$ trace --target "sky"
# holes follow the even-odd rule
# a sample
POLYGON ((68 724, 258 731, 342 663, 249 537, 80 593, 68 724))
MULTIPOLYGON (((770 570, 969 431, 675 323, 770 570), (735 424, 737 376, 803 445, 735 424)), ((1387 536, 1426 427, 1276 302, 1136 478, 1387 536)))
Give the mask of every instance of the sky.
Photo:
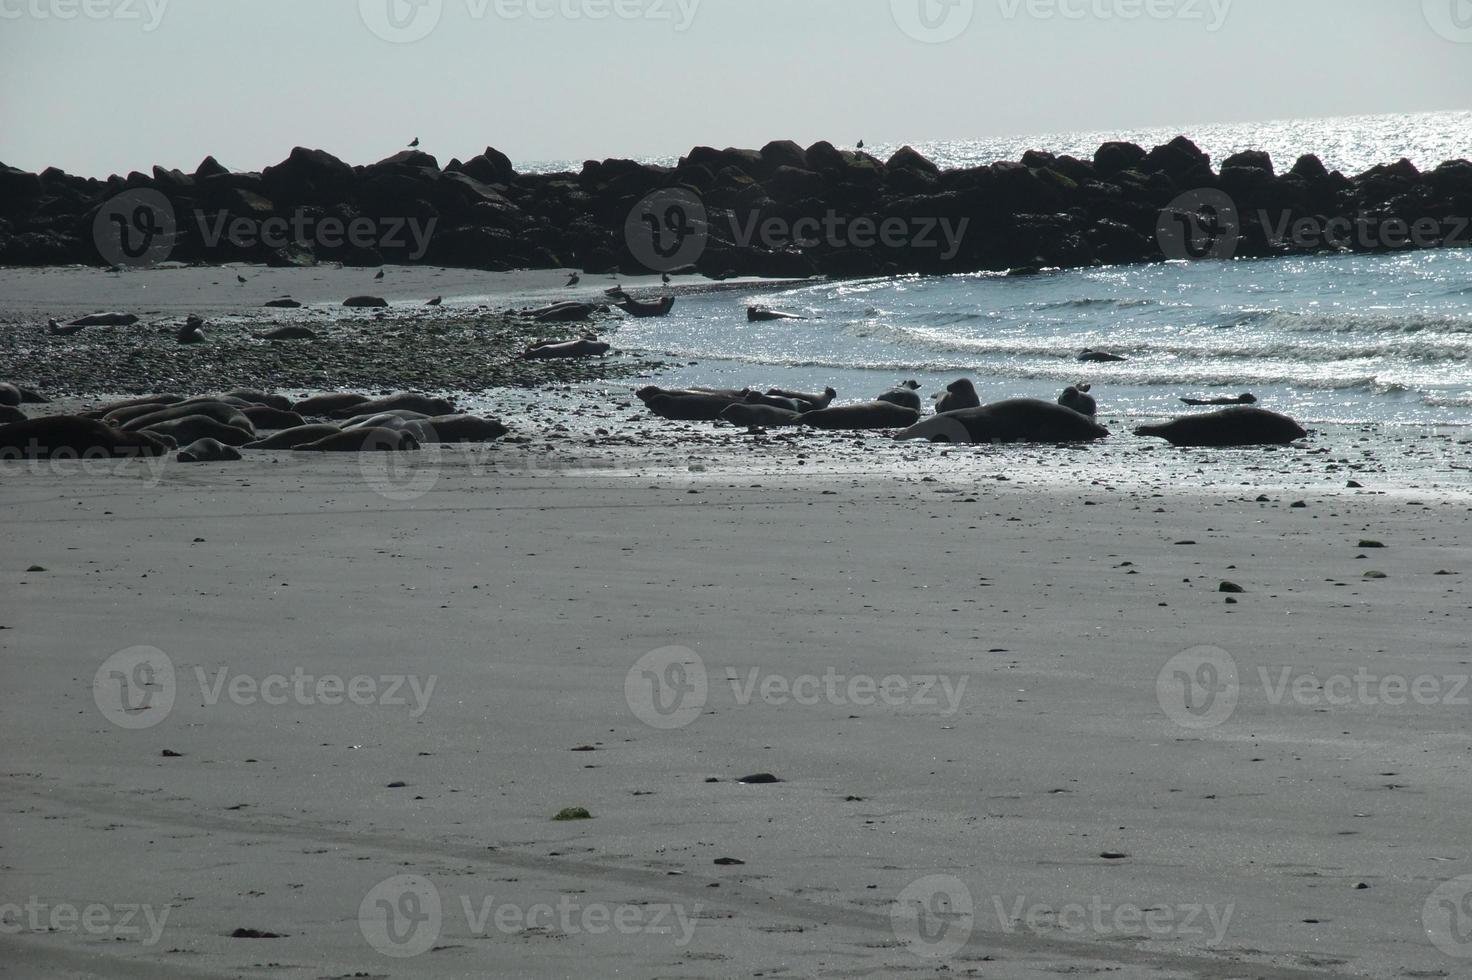
POLYGON ((697 145, 758 147, 770 140, 895 143, 1053 132, 1472 108, 1472 0, 0 0, 0 162, 34 171, 50 166, 96 178, 161 164, 191 171, 209 153, 234 170, 253 170, 282 160, 296 144, 323 148, 354 164, 382 159, 416 137, 444 163, 494 145, 517 161, 678 155, 697 145))

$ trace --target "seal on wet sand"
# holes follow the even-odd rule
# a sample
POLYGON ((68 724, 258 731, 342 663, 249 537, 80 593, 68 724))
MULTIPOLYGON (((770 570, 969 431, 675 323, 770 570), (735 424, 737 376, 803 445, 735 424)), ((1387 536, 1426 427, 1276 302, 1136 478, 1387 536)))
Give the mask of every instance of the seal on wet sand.
POLYGON ((973 383, 968 379, 961 379, 948 385, 944 394, 937 396, 936 405, 937 414, 965 409, 980 407, 981 403, 973 383))
POLYGON ((1087 348, 1078 355, 1078 361, 1088 363, 1099 363, 1122 362, 1128 359, 1123 356, 1087 348))
POLYGON ((0 425, 10 424, 27 421, 28 417, 20 408, 8 405, 0 405, 0 425))
POLYGON ((785 398, 789 398, 809 406, 806 410, 810 411, 826 408, 837 398, 837 391, 829 386, 821 395, 799 392, 776 388, 769 388, 766 394, 785 398))
POLYGON ((907 381, 879 395, 876 400, 911 408, 918 412, 922 410, 923 405, 918 392, 920 385, 914 381, 907 381))
POLYGON ((43 418, 0 426, 0 459, 13 458, 37 459, 105 456, 122 457, 163 455, 174 447, 170 441, 152 433, 123 431, 96 420, 73 416, 51 416, 43 418))
POLYGON ((239 451, 231 446, 223 444, 212 438, 203 438, 192 442, 179 451, 177 458, 180 463, 193 463, 239 461, 242 457, 239 451))
POLYGON ((301 326, 285 326, 262 333, 254 334, 257 339, 272 341, 314 340, 318 338, 318 334, 309 328, 301 326))
POLYGON ((1092 389, 1090 385, 1083 384, 1075 386, 1071 386, 1065 389, 1058 399, 1058 404, 1072 409, 1082 414, 1092 417, 1097 414, 1097 404, 1094 398, 1087 393, 1092 389))
POLYGON ((721 413, 721 418, 735 425, 751 428, 771 428, 797 425, 800 414, 792 410, 765 404, 747 402, 730 404, 721 413))
POLYGON ((294 447, 295 451, 330 452, 414 451, 420 448, 418 440, 409 432, 384 428, 366 428, 338 432, 316 441, 294 447))
MULTIPOLYGON (((384 397, 323 413, 333 418, 346 418, 354 415, 386 413, 401 409, 424 414, 428 416, 447 415, 456 413, 454 405, 446 399, 433 398, 419 393, 402 392, 384 397)), ((295 410, 304 415, 309 414, 297 406, 295 410)))
POLYGON ((158 422, 141 428, 137 430, 168 436, 181 446, 203 439, 212 439, 231 446, 241 446, 256 439, 255 431, 228 424, 204 415, 191 415, 171 420, 158 422))
POLYGON ((474 443, 491 442, 507 434, 508 428, 498 420, 465 414, 440 416, 427 419, 404 422, 404 430, 414 434, 421 444, 440 443, 474 443))
POLYGON ((269 394, 255 389, 236 389, 223 393, 220 397, 230 399, 236 399, 252 404, 265 406, 284 411, 290 410, 292 406, 291 400, 282 395, 276 394, 269 394))
POLYGON ((1181 398, 1182 402, 1189 406, 1222 406, 1255 405, 1258 400, 1255 396, 1249 393, 1244 393, 1234 397, 1222 397, 1211 399, 1181 398))
POLYGON ((366 396, 354 393, 327 393, 304 398, 291 405, 291 409, 304 416, 324 416, 348 408, 366 404, 370 399, 366 396))
POLYGON ((1179 417, 1168 423, 1143 426, 1136 429, 1135 435, 1164 438, 1173 445, 1184 447, 1231 447, 1261 445, 1286 445, 1304 437, 1308 434, 1297 422, 1283 415, 1257 408, 1235 407, 1216 412, 1179 417))
POLYGON ((825 429, 862 430, 901 428, 913 425, 920 419, 920 411, 887 402, 876 401, 870 403, 824 408, 799 415, 798 424, 825 429))
POLYGON ((1090 441, 1107 437, 1109 432, 1090 418, 1070 408, 1036 399, 1011 399, 982 406, 932 416, 895 436, 897 440, 927 439, 934 442, 966 443, 1021 442, 1056 443, 1090 441))
POLYGON ((337 425, 323 423, 306 425, 279 431, 264 439, 248 443, 240 448, 251 449, 293 449, 299 446, 319 441, 342 431, 337 425))
POLYGON ((652 413, 666 419, 684 421, 717 421, 728 407, 746 403, 723 396, 690 392, 692 393, 662 393, 653 395, 644 401, 652 413))
POLYGON ((287 429, 307 424, 305 418, 297 413, 263 405, 242 407, 241 414, 248 418, 257 430, 268 431, 287 429))
MULTIPOLYGON (((247 429, 253 431, 253 426, 237 406, 217 401, 186 401, 155 411, 131 417, 120 424, 124 430, 137 430, 151 427, 159 423, 172 421, 194 415, 203 415, 225 424, 247 429)), ((118 416, 110 416, 108 420, 113 421, 118 416)))
POLYGON ((584 338, 576 341, 558 342, 542 342, 527 349, 522 355, 523 360, 569 359, 601 356, 606 354, 612 349, 610 344, 592 339, 584 338))

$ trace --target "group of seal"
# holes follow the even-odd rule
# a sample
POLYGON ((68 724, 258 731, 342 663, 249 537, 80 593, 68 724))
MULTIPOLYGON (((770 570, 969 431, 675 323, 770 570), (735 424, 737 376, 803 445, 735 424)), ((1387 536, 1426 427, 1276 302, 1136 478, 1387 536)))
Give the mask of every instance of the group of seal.
MULTIPOLYGON (((177 394, 163 393, 121 400, 87 412, 30 419, 0 414, 0 458, 33 458, 162 455, 178 447, 180 462, 221 462, 241 459, 239 449, 287 449, 307 451, 406 451, 431 443, 491 442, 505 435, 509 429, 498 420, 457 413, 452 402, 414 392, 377 398, 351 393, 317 395, 294 402, 282 395, 239 389, 224 394, 189 398, 177 394)), ((0 385, 0 400, 8 396, 5 385, 0 385)))
MULTIPOLYGON (((709 422, 723 421, 750 429, 799 426, 837 430, 898 430, 894 439, 958 443, 1056 443, 1089 442, 1110 436, 1110 431, 1096 421, 1099 406, 1088 383, 1067 386, 1055 403, 1031 398, 1011 398, 983 405, 974 383, 965 378, 950 383, 936 397, 935 414, 924 418, 918 382, 905 380, 864 403, 833 405, 837 393, 830 387, 820 396, 777 389, 663 388, 649 385, 635 393, 653 414, 671 420, 709 422)), ((1306 436, 1304 428, 1285 416, 1248 406, 1257 400, 1247 394, 1237 399, 1198 404, 1232 404, 1231 408, 1211 414, 1187 416, 1165 424, 1142 426, 1134 431, 1141 436, 1159 436, 1178 446, 1230 446, 1286 444, 1306 436)))

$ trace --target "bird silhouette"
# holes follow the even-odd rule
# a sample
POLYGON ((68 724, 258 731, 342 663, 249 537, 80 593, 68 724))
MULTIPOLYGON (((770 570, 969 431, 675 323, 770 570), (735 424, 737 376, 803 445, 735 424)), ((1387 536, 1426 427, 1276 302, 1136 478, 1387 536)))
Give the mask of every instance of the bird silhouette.
POLYGON ((666 272, 662 274, 662 280, 665 284, 669 284, 671 282, 671 278, 670 273, 666 272))
POLYGON ((245 284, 248 280, 244 276, 237 274, 237 281, 241 284, 245 284))
POLYGON ((581 275, 577 272, 573 272, 569 278, 566 284, 567 287, 573 287, 578 285, 581 280, 581 275))
POLYGON ((381 280, 385 278, 385 274, 384 270, 380 269, 374 277, 375 280, 381 280))
POLYGON ((865 143, 863 139, 860 139, 857 144, 857 149, 862 151, 865 147, 865 143))
POLYGON ((616 285, 604 291, 604 295, 611 297, 617 297, 623 294, 624 292, 620 284, 616 284, 616 285))
POLYGON ((420 139, 417 137, 415 137, 412 142, 408 144, 410 148, 417 148, 420 144, 420 139))

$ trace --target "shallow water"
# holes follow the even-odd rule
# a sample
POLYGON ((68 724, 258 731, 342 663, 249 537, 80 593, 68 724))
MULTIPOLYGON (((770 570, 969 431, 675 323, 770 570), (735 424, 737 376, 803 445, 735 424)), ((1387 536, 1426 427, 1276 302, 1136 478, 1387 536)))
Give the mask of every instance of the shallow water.
POLYGON ((1214 397, 1252 391, 1266 405, 1314 422, 1472 423, 1472 248, 1385 255, 1333 256, 1252 261, 1179 263, 1066 271, 1019 279, 987 274, 827 282, 767 293, 684 296, 669 318, 626 321, 617 332, 618 346, 698 361, 668 375, 675 383, 769 383, 819 389, 831 384, 846 397, 866 398, 905 378, 916 378, 930 393, 963 374, 975 378, 984 398, 1029 395, 1053 397, 1068 383, 1091 382, 1101 403, 1136 416, 1177 411, 1180 397, 1214 397), (747 323, 744 306, 753 301, 808 316, 809 320, 747 323), (1080 363, 1076 356, 1086 347, 1126 356, 1123 363, 1080 363))

